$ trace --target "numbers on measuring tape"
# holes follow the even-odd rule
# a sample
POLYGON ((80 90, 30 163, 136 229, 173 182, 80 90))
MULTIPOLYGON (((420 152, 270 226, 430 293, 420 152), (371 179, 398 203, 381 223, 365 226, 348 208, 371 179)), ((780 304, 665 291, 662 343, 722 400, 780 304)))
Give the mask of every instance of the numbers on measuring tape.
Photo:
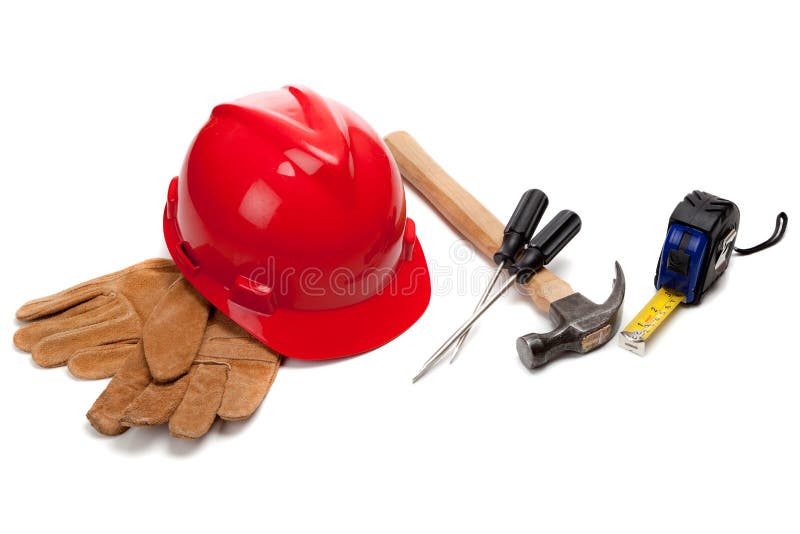
POLYGON ((644 341, 659 327, 670 314, 684 299, 684 295, 676 291, 665 288, 662 288, 628 325, 624 331, 625 336, 628 340, 639 341, 644 341))

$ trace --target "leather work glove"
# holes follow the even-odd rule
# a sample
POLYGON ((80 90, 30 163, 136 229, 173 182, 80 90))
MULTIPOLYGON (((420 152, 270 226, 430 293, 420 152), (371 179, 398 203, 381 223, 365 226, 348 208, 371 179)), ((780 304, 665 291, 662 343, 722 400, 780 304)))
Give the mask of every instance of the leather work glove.
MULTIPOLYGON (((213 400, 207 394, 208 375, 219 379, 220 372, 205 373, 189 373, 196 359, 205 366, 212 363, 200 361, 199 354, 217 355, 228 373, 222 387, 225 393, 217 411, 224 419, 233 420, 248 418, 262 401, 274 378, 281 360, 222 314, 217 312, 193 289, 170 260, 157 259, 146 261, 115 273, 100 277, 53 295, 29 302, 18 310, 17 319, 30 322, 15 333, 14 342, 17 347, 32 354, 35 361, 44 368, 67 364, 73 376, 89 379, 107 378, 121 372, 119 379, 112 381, 86 416, 100 433, 115 435, 134 425, 159 423, 149 411, 131 410, 131 420, 122 421, 129 404, 147 390, 140 403, 168 391, 175 395, 189 395, 174 419, 174 434, 189 437, 204 434, 185 422, 187 417, 193 424, 192 414, 208 414, 213 400), (268 363, 250 362, 251 355, 268 363), (212 323, 207 323, 211 312, 216 317, 212 323)), ((165 422, 173 415, 170 411, 160 422, 165 422)), ((177 409, 182 397, 174 403, 173 411, 177 409)), ((216 414, 211 413, 209 428, 216 414)))
POLYGON ((153 354, 155 375, 161 380, 172 380, 185 372, 199 346, 209 313, 209 305, 201 296, 192 290, 171 260, 150 259, 114 273, 99 277, 50 296, 28 302, 16 312, 17 319, 30 323, 18 329, 14 336, 14 343, 19 349, 31 353, 35 362, 44 368, 66 365, 75 377, 91 379, 111 377, 131 355, 138 354, 144 326, 157 304, 161 303, 162 323, 180 324, 170 335, 171 353, 184 361, 171 360, 163 355, 167 348, 155 335, 146 348, 153 354))
POLYGON ((218 416, 225 420, 244 420, 252 415, 268 392, 281 362, 281 357, 270 350, 219 311, 213 310, 201 343, 187 374, 172 382, 160 383, 153 380, 144 352, 147 342, 127 360, 88 412, 87 417, 95 429, 106 435, 120 434, 132 426, 147 426, 168 423, 173 436, 184 438, 198 438, 206 434, 218 416))

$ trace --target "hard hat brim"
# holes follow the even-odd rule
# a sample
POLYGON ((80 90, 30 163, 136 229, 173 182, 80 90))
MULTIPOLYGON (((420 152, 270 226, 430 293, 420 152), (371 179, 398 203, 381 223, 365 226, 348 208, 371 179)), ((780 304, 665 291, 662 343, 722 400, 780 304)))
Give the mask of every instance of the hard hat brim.
POLYGON ((186 279, 214 306, 275 352, 288 357, 307 360, 323 360, 351 356, 370 351, 391 341, 411 327, 427 308, 431 294, 430 276, 422 247, 416 237, 411 259, 400 263, 395 273, 395 278, 384 290, 359 303, 340 308, 325 310, 309 310, 278 308, 270 315, 244 307, 230 300, 228 291, 201 269, 193 269, 180 261, 180 241, 175 232, 175 225, 168 221, 165 212, 164 229, 168 250, 186 279))

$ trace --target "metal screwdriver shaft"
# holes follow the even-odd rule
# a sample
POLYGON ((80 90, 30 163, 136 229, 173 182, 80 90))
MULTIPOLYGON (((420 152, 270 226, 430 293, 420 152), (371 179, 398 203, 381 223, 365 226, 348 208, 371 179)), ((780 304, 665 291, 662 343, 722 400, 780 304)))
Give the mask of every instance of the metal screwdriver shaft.
POLYGON ((472 326, 495 301, 515 282, 516 278, 512 277, 495 293, 481 306, 472 315, 449 339, 435 352, 411 382, 415 383, 440 361, 447 351, 463 334, 469 330, 472 326))
MULTIPOLYGON (((491 293, 491 291, 504 267, 504 263, 501 263, 496 270, 492 279, 486 288, 479 302, 473 312, 474 313, 479 310, 491 293)), ((455 346, 453 357, 450 363, 454 361, 457 355, 459 349, 468 335, 469 329, 459 338, 458 344, 455 346)), ((423 368, 435 366, 439 361, 434 362, 435 354, 427 360, 423 366, 423 368)))
POLYGON ((578 215, 568 210, 563 210, 556 215, 531 241, 523 254, 509 269, 513 276, 496 292, 452 335, 445 342, 426 362, 424 366, 411 382, 416 382, 421 378, 441 360, 446 352, 500 297, 515 281, 525 285, 535 274, 539 270, 557 255, 563 248, 580 231, 581 223, 578 215))
MULTIPOLYGON (((498 266, 480 298, 480 299, 472 313, 475 313, 485 303, 496 283, 502 271, 506 265, 505 260, 498 265, 498 266)), ((449 363, 452 364, 457 358, 461 347, 469 334, 469 330, 467 330, 458 340, 453 349, 453 353, 449 363)))
MULTIPOLYGON (((503 269, 512 264, 521 251, 530 240, 534 233, 548 205, 548 199, 545 193, 537 189, 530 189, 522 195, 513 213, 503 231, 503 238, 500 246, 493 256, 493 260, 498 266, 494 274, 482 295, 474 311, 476 311, 485 303, 496 283, 503 269)), ((455 361, 462 345, 468 335, 468 329, 459 339, 453 350, 453 354, 450 363, 455 361)))

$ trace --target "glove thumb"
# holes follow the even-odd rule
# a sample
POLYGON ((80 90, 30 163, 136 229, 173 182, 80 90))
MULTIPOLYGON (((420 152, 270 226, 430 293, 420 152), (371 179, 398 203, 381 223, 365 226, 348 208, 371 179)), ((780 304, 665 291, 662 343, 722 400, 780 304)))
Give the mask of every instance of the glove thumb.
POLYGON ((142 334, 143 347, 147 364, 151 375, 156 382, 169 382, 175 380, 188 372, 199 350, 210 314, 210 304, 181 276, 171 285, 155 307, 145 323, 142 334))

